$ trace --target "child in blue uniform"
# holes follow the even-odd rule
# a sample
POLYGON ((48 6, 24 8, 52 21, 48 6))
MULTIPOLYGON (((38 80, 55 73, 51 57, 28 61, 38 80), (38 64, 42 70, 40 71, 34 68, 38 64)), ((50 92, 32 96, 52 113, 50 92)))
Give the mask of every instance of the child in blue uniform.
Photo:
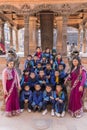
POLYGON ((42 115, 43 115, 47 114, 48 110, 47 112, 47 107, 50 103, 52 106, 51 115, 54 116, 55 105, 55 101, 54 92, 53 93, 51 85, 46 85, 46 88, 44 92, 43 93, 43 111, 42 115))
POLYGON ((33 92, 34 91, 34 87, 37 82, 37 77, 34 72, 32 72, 30 73, 29 82, 30 88, 33 92))
POLYGON ((30 86, 27 84, 25 84, 24 87, 24 89, 21 94, 20 103, 20 108, 22 113, 24 110, 24 104, 28 103, 28 112, 31 112, 31 108, 32 98, 32 91, 30 90, 30 86))
POLYGON ((36 84, 35 87, 35 91, 33 93, 33 99, 32 106, 34 111, 36 111, 38 108, 38 111, 41 111, 42 107, 43 95, 42 91, 41 90, 41 86, 38 84, 36 84))
POLYGON ((56 93, 54 94, 56 94, 55 98, 56 96, 55 101, 56 99, 55 108, 55 113, 57 117, 61 117, 59 116, 64 117, 65 113, 65 108, 66 106, 65 101, 66 103, 65 98, 66 100, 65 96, 66 98, 65 94, 62 89, 62 85, 58 84, 57 86, 56 84, 56 93))

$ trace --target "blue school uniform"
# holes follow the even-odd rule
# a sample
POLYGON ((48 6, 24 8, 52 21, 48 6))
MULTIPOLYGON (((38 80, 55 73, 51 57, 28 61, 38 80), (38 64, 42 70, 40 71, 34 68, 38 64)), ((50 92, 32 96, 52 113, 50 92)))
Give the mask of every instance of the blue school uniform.
POLYGON ((34 65, 32 61, 33 60, 29 60, 27 59, 24 64, 24 69, 26 69, 30 71, 32 70, 30 69, 32 69, 34 65))
POLYGON ((52 109, 55 109, 55 96, 54 91, 49 92, 49 93, 45 91, 43 93, 43 110, 47 109, 47 105, 50 104, 52 105, 52 109), (54 99, 51 99, 52 96, 54 99))
POLYGON ((34 89, 35 84, 38 82, 37 77, 36 75, 35 78, 33 78, 29 77, 29 85, 31 90, 33 91, 34 89))
POLYGON ((32 91, 31 90, 27 91, 23 90, 20 96, 20 108, 23 109, 24 109, 25 100, 27 99, 28 101, 28 108, 31 109, 32 97, 32 91))
POLYGON ((43 95, 42 91, 36 91, 36 89, 33 93, 33 98, 32 107, 35 108, 33 107, 38 106, 41 110, 42 107, 43 95))
POLYGON ((58 98, 62 100, 63 102, 61 104, 59 100, 55 102, 55 110, 56 112, 61 114, 64 110, 65 111, 66 106, 65 101, 66 103, 65 98, 66 100, 65 96, 66 97, 64 92, 62 90, 58 95, 55 91, 55 95, 57 99, 58 98))

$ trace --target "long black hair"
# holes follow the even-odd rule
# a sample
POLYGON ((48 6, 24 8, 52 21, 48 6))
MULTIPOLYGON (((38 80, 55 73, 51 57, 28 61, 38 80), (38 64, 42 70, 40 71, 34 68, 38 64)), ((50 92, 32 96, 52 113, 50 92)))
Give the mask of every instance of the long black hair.
POLYGON ((77 56, 78 57, 74 57, 72 61, 72 63, 71 72, 73 70, 75 66, 73 64, 73 60, 77 60, 78 62, 77 68, 76 71, 79 71, 81 64, 81 59, 77 56))

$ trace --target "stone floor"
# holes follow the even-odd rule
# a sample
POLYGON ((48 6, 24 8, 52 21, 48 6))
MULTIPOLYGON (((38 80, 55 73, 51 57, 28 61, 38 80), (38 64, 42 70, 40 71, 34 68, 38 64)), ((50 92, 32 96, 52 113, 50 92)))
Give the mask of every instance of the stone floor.
POLYGON ((45 116, 42 116, 41 113, 35 112, 37 113, 29 113, 26 111, 20 114, 22 115, 18 116, 15 116, 10 118, 6 117, 4 112, 0 111, 0 130, 46 130, 44 129, 49 130, 87 130, 87 113, 84 113, 84 116, 81 118, 78 119, 72 118, 67 112, 66 115, 64 118, 51 117, 50 112, 45 116))

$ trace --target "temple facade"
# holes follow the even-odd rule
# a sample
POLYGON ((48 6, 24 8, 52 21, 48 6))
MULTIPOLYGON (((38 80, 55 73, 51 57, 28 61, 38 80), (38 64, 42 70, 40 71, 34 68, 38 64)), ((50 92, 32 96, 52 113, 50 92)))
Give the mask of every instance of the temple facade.
POLYGON ((23 30, 24 33, 22 34, 24 49, 24 56, 26 56, 30 53, 34 52, 37 46, 41 46, 42 50, 43 50, 47 47, 51 48, 49 49, 55 48, 64 55, 68 54, 67 53, 67 45, 68 41, 67 34, 68 33, 67 28, 72 27, 76 29, 78 34, 77 33, 78 37, 77 44, 79 50, 81 45, 82 45, 82 51, 85 53, 87 50, 87 40, 86 36, 87 20, 87 0, 79 1, 81 0, 72 0, 74 1, 68 0, 43 0, 45 1, 37 0, 11 0, 0 0, 0 34, 1 34, 0 38, 0 42, 6 46, 8 49, 8 42, 5 40, 9 41, 11 48, 15 43, 15 48, 18 53, 19 51, 19 40, 20 42, 19 35, 18 35, 20 30, 23 30), (6 36, 6 31, 9 32, 6 36), (15 34, 15 38, 13 37, 15 34))

